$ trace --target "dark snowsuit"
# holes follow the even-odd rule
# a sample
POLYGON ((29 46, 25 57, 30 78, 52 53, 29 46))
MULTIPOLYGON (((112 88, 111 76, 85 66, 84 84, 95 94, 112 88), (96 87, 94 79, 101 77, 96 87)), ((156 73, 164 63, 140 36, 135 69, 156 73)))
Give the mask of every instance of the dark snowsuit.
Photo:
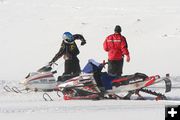
MULTIPOLYGON (((63 75, 58 78, 58 80, 60 80, 64 81, 73 76, 78 76, 81 71, 80 67, 79 60, 77 57, 77 56, 80 52, 75 42, 71 43, 67 43, 63 41, 62 43, 59 51, 51 61, 51 62, 55 62, 60 58, 63 56, 65 60, 64 68, 64 72, 63 75)), ((81 40, 81 45, 84 45, 86 42, 83 36, 79 34, 74 34, 76 35, 73 35, 74 40, 78 40, 77 39, 81 40)))

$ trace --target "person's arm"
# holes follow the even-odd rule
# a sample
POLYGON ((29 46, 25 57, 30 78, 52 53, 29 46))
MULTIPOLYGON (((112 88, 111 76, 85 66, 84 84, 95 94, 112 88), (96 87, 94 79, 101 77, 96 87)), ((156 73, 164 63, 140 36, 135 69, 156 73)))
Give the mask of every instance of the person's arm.
POLYGON ((130 57, 128 47, 128 45, 125 37, 123 37, 121 45, 121 48, 123 55, 127 56, 126 57, 126 61, 129 62, 130 61, 130 57))
POLYGON ((58 52, 49 63, 51 64, 55 62, 60 58, 63 56, 65 49, 65 45, 64 41, 61 45, 61 47, 59 51, 58 52))
POLYGON ((86 40, 84 38, 81 34, 74 34, 73 36, 75 41, 76 40, 78 39, 81 40, 81 45, 85 45, 86 44, 86 40))
POLYGON ((106 39, 103 44, 103 47, 105 51, 109 51, 107 44, 107 43, 106 39))
POLYGON ((109 50, 109 49, 107 41, 108 38, 106 38, 103 44, 103 46, 104 50, 108 52, 109 50))

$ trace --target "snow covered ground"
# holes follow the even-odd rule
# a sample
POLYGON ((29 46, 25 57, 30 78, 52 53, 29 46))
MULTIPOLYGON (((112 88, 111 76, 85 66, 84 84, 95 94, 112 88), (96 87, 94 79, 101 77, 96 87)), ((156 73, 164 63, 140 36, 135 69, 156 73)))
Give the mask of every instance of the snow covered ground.
MULTIPOLYGON (((84 46, 80 47, 81 52, 79 56, 82 68, 90 57, 100 62, 107 59, 107 54, 103 51, 102 44, 106 36, 112 33, 115 25, 120 24, 123 30, 123 34, 128 40, 131 59, 131 63, 125 63, 124 70, 124 74, 131 74, 137 72, 143 72, 149 75, 159 74, 162 76, 169 72, 173 76, 180 76, 179 72, 180 68, 179 62, 180 58, 178 51, 180 51, 180 6, 180 0, 0 0, 0 53, 1 57, 0 61, 1 65, 0 76, 0 119, 7 119, 27 120, 38 119, 61 119, 76 120, 102 119, 107 120, 111 119, 144 120, 164 120, 164 105, 180 104, 179 87, 178 89, 180 78, 173 79, 173 87, 172 92, 166 95, 171 101, 121 101, 110 100, 96 101, 65 101, 56 97, 55 93, 51 93, 56 99, 52 103, 51 101, 45 102, 42 97, 42 93, 34 93, 24 94, 8 93, 4 91, 3 87, 5 84, 12 85, 16 85, 18 81, 24 78, 28 72, 34 71, 51 60, 58 50, 61 42, 61 35, 66 31, 83 34, 88 43, 84 46)), ((60 75, 63 71, 63 60, 58 60, 58 71, 60 75)))
MULTIPOLYGON (((77 120, 102 119, 106 120, 113 119, 125 119, 129 120, 133 119, 144 120, 144 119, 149 120, 157 119, 160 120, 164 120, 165 116, 165 106, 172 105, 180 105, 180 98, 179 94, 180 90, 180 77, 172 79, 173 83, 173 88, 171 92, 166 94, 168 100, 165 101, 163 100, 158 101, 154 100, 143 100, 145 101, 139 100, 99 100, 95 101, 89 100, 80 100, 64 101, 62 96, 60 92, 61 97, 57 96, 56 92, 47 92, 52 97, 53 101, 45 101, 43 98, 43 92, 18 93, 12 92, 7 92, 2 88, 7 85, 11 86, 9 87, 15 86, 19 87, 18 81, 0 81, 0 114, 1 118, 6 119, 10 119, 14 118, 19 120, 24 119, 30 120, 31 119, 59 119, 68 120, 79 119, 77 120)), ((162 88, 163 84, 161 84, 156 88, 152 88, 155 90, 163 93, 164 89, 162 88)), ((150 98, 153 96, 147 96, 150 98)))

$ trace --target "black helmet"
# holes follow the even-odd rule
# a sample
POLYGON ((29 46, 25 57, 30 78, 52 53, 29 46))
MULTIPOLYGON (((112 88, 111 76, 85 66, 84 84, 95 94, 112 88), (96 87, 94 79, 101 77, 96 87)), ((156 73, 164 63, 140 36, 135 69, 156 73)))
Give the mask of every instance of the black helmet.
POLYGON ((114 32, 118 33, 122 33, 120 32, 122 31, 120 26, 118 25, 116 25, 114 31, 114 32))

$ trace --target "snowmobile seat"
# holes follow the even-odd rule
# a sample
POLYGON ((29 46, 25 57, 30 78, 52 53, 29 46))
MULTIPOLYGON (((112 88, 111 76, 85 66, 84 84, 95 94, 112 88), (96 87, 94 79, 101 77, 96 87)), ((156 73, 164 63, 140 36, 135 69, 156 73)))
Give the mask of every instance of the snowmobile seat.
POLYGON ((79 75, 80 74, 63 74, 62 76, 58 76, 58 78, 57 82, 65 82, 65 81, 70 79, 79 75))
POLYGON ((142 73, 134 73, 136 74, 122 76, 112 80, 113 87, 114 86, 126 85, 132 83, 132 82, 136 82, 136 80, 138 80, 137 82, 139 82, 139 80, 143 81, 148 77, 146 74, 142 73))

